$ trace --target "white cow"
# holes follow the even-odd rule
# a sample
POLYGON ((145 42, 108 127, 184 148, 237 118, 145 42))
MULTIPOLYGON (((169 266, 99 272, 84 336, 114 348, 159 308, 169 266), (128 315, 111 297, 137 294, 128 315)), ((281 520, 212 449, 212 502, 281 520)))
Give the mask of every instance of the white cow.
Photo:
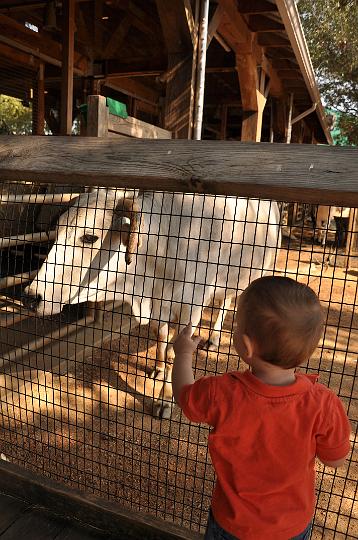
POLYGON ((90 193, 81 194, 59 220, 57 230, 57 239, 34 280, 25 291, 31 304, 39 314, 50 315, 60 312, 65 304, 73 304, 86 301, 121 301, 129 303, 138 322, 144 324, 150 321, 156 331, 158 340, 155 375, 163 379, 163 387, 156 408, 157 416, 170 417, 172 404, 171 377, 171 363, 165 361, 172 355, 172 347, 168 346, 169 324, 174 323, 178 332, 190 319, 195 327, 200 321, 203 308, 213 300, 220 303, 221 308, 209 340, 209 346, 218 346, 221 327, 230 303, 251 281, 272 269, 280 245, 279 214, 277 204, 273 202, 219 196, 114 190, 97 190, 90 193))

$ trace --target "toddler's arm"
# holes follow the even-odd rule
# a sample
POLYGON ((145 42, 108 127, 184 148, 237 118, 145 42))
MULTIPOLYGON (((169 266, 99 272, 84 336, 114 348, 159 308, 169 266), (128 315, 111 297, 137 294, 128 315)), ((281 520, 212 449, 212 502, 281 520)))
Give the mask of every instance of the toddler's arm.
POLYGON ((345 462, 349 455, 349 452, 345 457, 339 460, 333 461, 327 461, 319 458, 319 459, 324 465, 329 467, 336 468, 343 466, 345 462))
POLYGON ((351 427, 347 414, 340 399, 333 392, 326 390, 326 395, 328 395, 328 399, 325 404, 322 420, 316 439, 316 454, 319 460, 326 466, 337 468, 342 466, 349 455, 351 447, 350 441, 351 427))
POLYGON ((173 395, 176 402, 180 407, 180 401, 179 399, 181 391, 184 386, 194 384, 194 377, 192 367, 192 360, 193 354, 197 347, 200 341, 200 337, 192 337, 193 329, 191 323, 189 323, 178 336, 175 341, 173 346, 174 346, 175 357, 173 366, 172 379, 173 395))

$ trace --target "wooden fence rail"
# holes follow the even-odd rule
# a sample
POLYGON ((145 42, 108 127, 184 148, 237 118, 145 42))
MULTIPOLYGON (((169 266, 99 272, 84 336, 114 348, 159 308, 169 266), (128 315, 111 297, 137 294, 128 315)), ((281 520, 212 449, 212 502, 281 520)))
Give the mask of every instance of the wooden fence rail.
POLYGON ((231 141, 143 140, 121 140, 93 137, 4 137, 0 141, 0 181, 19 180, 52 183, 71 183, 75 184, 206 193, 257 197, 288 201, 299 201, 307 203, 350 206, 358 207, 358 152, 356 148, 306 145, 258 143, 243 143, 231 141))

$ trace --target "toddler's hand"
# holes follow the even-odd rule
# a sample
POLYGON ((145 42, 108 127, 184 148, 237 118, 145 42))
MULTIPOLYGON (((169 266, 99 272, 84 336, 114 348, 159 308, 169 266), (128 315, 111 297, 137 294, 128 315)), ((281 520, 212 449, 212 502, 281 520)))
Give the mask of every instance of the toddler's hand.
POLYGON ((200 336, 196 336, 192 337, 193 332, 193 328, 191 322, 179 333, 173 344, 174 351, 176 356, 182 355, 184 354, 188 354, 192 355, 198 346, 201 339, 200 336))

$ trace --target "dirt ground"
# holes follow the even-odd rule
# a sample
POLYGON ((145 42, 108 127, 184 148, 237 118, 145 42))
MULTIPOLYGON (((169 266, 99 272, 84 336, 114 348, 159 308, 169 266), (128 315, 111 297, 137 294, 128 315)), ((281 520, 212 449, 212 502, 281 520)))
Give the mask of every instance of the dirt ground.
MULTIPOLYGON (((153 400, 158 394, 160 385, 148 377, 148 371, 154 366, 155 342, 147 327, 133 327, 129 332, 97 349, 82 362, 69 363, 67 373, 61 376, 55 366, 47 371, 37 370, 36 375, 27 367, 19 377, 19 366, 14 366, 0 377, 1 406, 0 451, 8 460, 52 478, 107 499, 117 501, 127 508, 153 515, 195 531, 204 531, 214 480, 214 475, 207 449, 208 427, 189 423, 175 406, 171 420, 158 420, 151 415, 153 400)), ((354 539, 358 537, 357 467, 358 447, 357 435, 358 407, 357 368, 358 348, 357 274, 354 270, 348 272, 341 266, 332 267, 324 263, 325 255, 320 248, 292 241, 288 249, 282 249, 277 265, 278 270, 309 284, 318 294, 327 311, 327 325, 322 344, 302 371, 319 372, 321 380, 338 394, 347 408, 352 425, 352 454, 345 467, 336 472, 318 465, 317 502, 313 539, 354 539)), ((219 352, 198 351, 196 362, 196 377, 207 373, 220 373, 232 369, 244 369, 231 345, 232 313, 227 317, 222 331, 219 352)), ((215 310, 208 309, 203 316, 200 333, 207 338, 210 322, 215 310)))

